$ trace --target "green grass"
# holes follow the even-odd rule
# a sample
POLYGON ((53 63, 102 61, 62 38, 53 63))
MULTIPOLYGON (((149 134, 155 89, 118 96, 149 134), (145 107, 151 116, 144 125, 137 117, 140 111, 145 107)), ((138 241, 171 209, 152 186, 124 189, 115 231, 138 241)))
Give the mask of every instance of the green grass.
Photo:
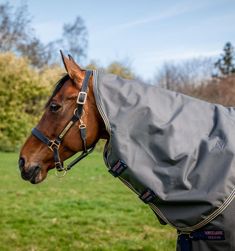
POLYGON ((138 199, 136 195, 118 180, 112 177, 107 171, 103 163, 101 154, 94 153, 68 173, 64 178, 58 179, 52 170, 44 182, 38 185, 33 185, 21 179, 17 166, 18 154, 10 153, 0 153, 0 251, 62 251, 90 250, 94 251, 103 250, 138 251, 142 250, 155 251, 175 251, 175 231, 167 226, 160 225, 151 210, 138 199))

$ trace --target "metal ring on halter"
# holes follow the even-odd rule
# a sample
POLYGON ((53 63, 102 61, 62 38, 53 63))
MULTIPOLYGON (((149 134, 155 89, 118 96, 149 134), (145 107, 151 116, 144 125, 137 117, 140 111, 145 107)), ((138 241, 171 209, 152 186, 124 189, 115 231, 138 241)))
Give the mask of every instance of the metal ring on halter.
POLYGON ((83 122, 79 125, 79 129, 85 129, 86 127, 86 126, 83 122))
POLYGON ((75 108, 73 113, 74 113, 75 116, 76 114, 77 108, 75 108))
POLYGON ((67 171, 67 169, 65 168, 61 171, 57 171, 59 170, 55 169, 55 173, 58 178, 62 178, 66 175, 67 171))
MULTIPOLYGON (((81 117, 81 118, 86 115, 86 112, 84 108, 83 107, 83 111, 81 117)), ((77 109, 76 107, 73 113, 74 113, 75 116, 76 114, 77 109)))

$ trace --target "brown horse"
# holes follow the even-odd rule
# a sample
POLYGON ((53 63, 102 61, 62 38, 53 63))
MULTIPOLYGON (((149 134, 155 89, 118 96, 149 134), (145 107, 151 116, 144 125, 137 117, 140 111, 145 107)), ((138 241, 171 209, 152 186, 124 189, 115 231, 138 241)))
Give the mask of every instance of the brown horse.
POLYGON ((200 251, 215 250, 235 250, 235 234, 233 230, 235 225, 234 211, 235 207, 234 199, 235 195, 234 185, 235 181, 234 168, 235 160, 233 151, 235 147, 235 137, 233 132, 234 124, 234 117, 233 110, 201 101, 182 95, 151 86, 144 85, 137 82, 124 80, 115 76, 82 70, 71 57, 67 58, 62 53, 62 57, 67 74, 58 83, 52 95, 46 105, 44 114, 36 127, 32 130, 32 134, 25 143, 20 153, 19 166, 22 178, 34 184, 41 182, 45 179, 49 170, 56 167, 58 171, 66 172, 79 161, 90 153, 99 139, 107 139, 104 156, 106 164, 111 174, 117 177, 136 193, 143 202, 147 203, 156 214, 161 222, 175 227, 179 233, 177 250, 187 251, 196 250, 200 251), (82 154, 66 167, 63 166, 63 161, 81 150, 82 154))
MULTIPOLYGON (((61 85, 50 98, 46 105, 44 113, 36 128, 51 139, 56 138, 72 117, 77 106, 76 100, 86 72, 78 66, 71 57, 69 59, 63 55, 63 61, 68 74, 58 82, 57 87, 61 85)), ((88 85, 87 101, 83 106, 82 120, 80 119, 71 127, 59 148, 59 154, 62 162, 76 153, 83 150, 83 146, 80 133, 78 129, 82 122, 86 127, 87 134, 86 142, 88 148, 95 144, 100 138, 107 138, 108 136, 103 123, 96 106, 92 85, 93 76, 91 76, 88 85)), ((45 179, 49 170, 55 167, 53 152, 44 143, 39 140, 35 136, 31 135, 27 140, 21 150, 19 162, 22 178, 28 180, 32 183, 39 183, 45 179)))

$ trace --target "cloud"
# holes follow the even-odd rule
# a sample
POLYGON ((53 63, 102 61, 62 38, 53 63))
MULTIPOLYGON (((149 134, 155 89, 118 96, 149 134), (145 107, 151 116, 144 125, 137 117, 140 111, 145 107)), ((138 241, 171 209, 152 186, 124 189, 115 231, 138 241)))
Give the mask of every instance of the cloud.
POLYGON ((132 67, 146 80, 151 79, 158 69, 160 69, 163 64, 167 62, 175 63, 180 62, 186 60, 190 60, 194 58, 215 58, 219 55, 220 51, 218 50, 195 50, 187 49, 189 50, 169 51, 168 50, 162 51, 148 52, 140 54, 133 61, 132 67))
POLYGON ((117 28, 125 29, 129 28, 133 28, 140 25, 151 23, 162 20, 171 18, 185 13, 189 11, 190 10, 189 6, 180 7, 176 6, 175 7, 170 9, 171 10, 166 10, 166 11, 155 16, 139 19, 122 24, 118 25, 117 28))
MULTIPOLYGON (((137 27, 141 25, 149 24, 173 18, 181 15, 187 13, 211 6, 211 1, 209 1, 205 0, 205 1, 198 2, 194 1, 175 1, 175 4, 167 4, 167 9, 165 10, 158 9, 156 12, 156 15, 149 17, 145 17, 127 22, 122 24, 117 25, 116 27, 112 27, 112 29, 123 30, 137 27)), ((224 1, 225 0, 214 0, 213 3, 214 6, 224 1)))
POLYGON ((208 50, 184 49, 180 49, 176 51, 175 50, 171 51, 167 50, 161 51, 157 51, 149 53, 143 53, 142 55, 138 55, 138 56, 144 64, 149 64, 147 65, 156 64, 161 64, 168 61, 179 61, 184 60, 201 57, 214 57, 219 55, 220 51, 218 50, 208 50))

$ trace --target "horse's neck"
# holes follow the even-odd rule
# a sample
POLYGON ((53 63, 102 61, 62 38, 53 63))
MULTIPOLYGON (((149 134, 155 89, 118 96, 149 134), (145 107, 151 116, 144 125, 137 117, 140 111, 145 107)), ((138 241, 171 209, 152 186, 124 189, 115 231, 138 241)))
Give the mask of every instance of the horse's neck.
POLYGON ((99 131, 98 139, 109 139, 109 135, 106 129, 105 124, 98 110, 96 103, 94 92, 93 80, 89 83, 89 88, 90 92, 89 95, 91 98, 89 99, 90 105, 90 109, 93 109, 93 111, 92 113, 94 114, 96 123, 98 123, 99 131))

